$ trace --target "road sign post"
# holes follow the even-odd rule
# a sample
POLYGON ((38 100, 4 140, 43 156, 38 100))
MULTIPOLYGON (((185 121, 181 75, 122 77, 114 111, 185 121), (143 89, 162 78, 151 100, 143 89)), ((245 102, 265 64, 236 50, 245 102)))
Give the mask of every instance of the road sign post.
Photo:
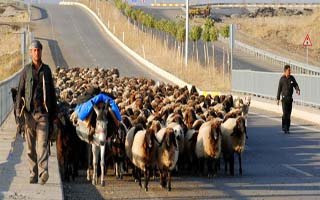
POLYGON ((303 45, 305 48, 306 46, 306 57, 307 65, 309 61, 308 60, 308 50, 309 46, 312 46, 311 38, 310 38, 309 34, 307 34, 304 40, 303 45))

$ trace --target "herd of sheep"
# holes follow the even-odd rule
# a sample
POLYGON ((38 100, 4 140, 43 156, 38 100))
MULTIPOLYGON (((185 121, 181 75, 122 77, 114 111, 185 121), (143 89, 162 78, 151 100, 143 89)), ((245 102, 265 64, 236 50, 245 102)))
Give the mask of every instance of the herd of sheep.
POLYGON ((118 69, 86 68, 76 68, 66 69, 58 68, 54 76, 59 101, 68 105, 70 109, 74 108, 88 92, 95 88, 99 88, 98 91, 105 92, 114 98, 121 112, 122 120, 120 124, 125 131, 125 135, 120 139, 119 151, 113 151, 120 156, 121 151, 125 155, 118 166, 120 175, 132 165, 132 174, 141 187, 141 176, 144 175, 144 187, 147 191, 149 178, 159 174, 161 186, 171 191, 171 180, 172 172, 178 173, 188 173, 205 175, 211 177, 217 174, 220 167, 220 159, 224 161, 226 173, 229 167, 229 174, 234 175, 234 154, 238 155, 239 161, 239 174, 242 174, 241 154, 244 152, 247 135, 247 119, 250 103, 250 98, 236 98, 231 95, 209 96, 200 95, 194 86, 190 89, 169 84, 156 82, 145 78, 120 77, 118 69))

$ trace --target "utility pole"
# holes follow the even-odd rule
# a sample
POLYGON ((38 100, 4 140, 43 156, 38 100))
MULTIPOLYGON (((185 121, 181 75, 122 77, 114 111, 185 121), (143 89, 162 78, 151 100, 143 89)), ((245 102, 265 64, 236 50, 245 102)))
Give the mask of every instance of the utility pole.
POLYGON ((26 44, 26 32, 24 29, 23 32, 21 34, 21 46, 22 62, 22 67, 26 66, 25 65, 25 60, 26 44))
POLYGON ((185 67, 187 67, 188 63, 188 43, 189 27, 189 0, 186 0, 186 26, 185 24, 186 28, 185 41, 185 67))
POLYGON ((233 52, 234 46, 235 36, 234 25, 232 24, 230 24, 229 32, 230 42, 230 51, 231 49, 230 56, 230 75, 232 81, 232 77, 233 63, 233 52))

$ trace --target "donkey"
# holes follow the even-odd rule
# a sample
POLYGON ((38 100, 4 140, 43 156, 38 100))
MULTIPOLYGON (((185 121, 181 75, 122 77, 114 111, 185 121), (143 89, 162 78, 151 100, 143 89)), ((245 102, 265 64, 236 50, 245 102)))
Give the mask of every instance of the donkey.
MULTIPOLYGON (((100 157, 101 177, 100 175, 101 181, 101 185, 103 186, 105 185, 104 178, 105 170, 104 172, 105 166, 105 152, 107 137, 107 127, 108 123, 107 114, 109 109, 109 105, 107 104, 100 103, 96 105, 94 105, 94 109, 96 116, 96 120, 95 129, 92 141, 92 145, 93 163, 93 167, 92 184, 96 185, 97 184, 98 176, 97 170, 98 160, 99 153, 100 153, 100 157)), ((87 179, 90 180, 90 174, 88 169, 87 172, 87 179)))
POLYGON ((100 152, 101 181, 101 185, 104 186, 105 182, 104 183, 105 165, 105 152, 107 140, 108 117, 107 116, 109 109, 109 103, 100 103, 96 105, 92 102, 94 106, 93 107, 93 111, 90 115, 89 124, 88 126, 87 121, 82 121, 77 119, 77 114, 74 114, 75 112, 71 115, 71 119, 76 127, 77 134, 80 139, 88 143, 91 147, 91 152, 89 151, 88 159, 87 178, 88 181, 92 180, 92 184, 97 185, 98 175, 97 169, 98 161, 99 154, 100 152), (92 157, 93 173, 91 178, 90 171, 91 153, 92 151, 92 157), (94 131, 92 136, 90 135, 92 130, 94 131))

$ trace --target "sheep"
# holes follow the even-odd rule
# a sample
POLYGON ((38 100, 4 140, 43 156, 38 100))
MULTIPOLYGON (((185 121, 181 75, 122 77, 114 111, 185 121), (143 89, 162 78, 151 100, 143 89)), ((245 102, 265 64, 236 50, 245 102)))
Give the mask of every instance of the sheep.
MULTIPOLYGON (((182 158, 183 158, 184 148, 184 128, 179 124, 174 122, 167 125, 168 128, 173 128, 174 132, 175 135, 178 143, 178 147, 180 155, 178 155, 182 158)), ((178 165, 179 167, 179 164, 182 164, 182 162, 181 158, 178 165)))
POLYGON ((144 173, 144 185, 145 191, 148 191, 148 182, 150 177, 150 173, 153 168, 155 167, 156 161, 156 147, 155 142, 159 143, 155 137, 155 133, 153 129, 149 129, 145 130, 141 130, 139 131, 135 134, 132 146, 132 163, 136 166, 136 170, 135 171, 139 181, 139 185, 141 188, 141 171, 145 172, 144 173))
POLYGON ((139 131, 144 129, 143 128, 141 125, 136 125, 138 126, 134 126, 128 130, 126 137, 125 144, 125 148, 126 154, 130 161, 132 161, 132 151, 131 153, 132 146, 134 139, 135 134, 139 131))
POLYGON ((157 138, 161 139, 160 142, 158 150, 157 165, 160 172, 160 181, 161 187, 165 188, 167 186, 168 191, 171 191, 171 172, 175 167, 177 163, 178 159, 179 153, 177 142, 174 132, 175 131, 171 128, 166 128, 164 132, 159 137, 159 133, 157 138), (168 176, 168 182, 166 179, 168 176))
POLYGON ((184 116, 185 122, 188 128, 191 128, 193 123, 194 123, 195 120, 197 120, 196 114, 193 108, 189 108, 185 111, 184 116))
POLYGON ((234 173, 234 153, 238 154, 239 164, 239 174, 242 175, 242 168, 241 155, 245 148, 246 136, 247 131, 246 130, 245 122, 245 118, 241 116, 240 116, 236 118, 230 118, 228 119, 221 125, 222 139, 221 145, 222 151, 223 156, 225 164, 225 172, 227 172, 227 165, 229 162, 229 167, 230 173, 233 177, 234 173))
POLYGON ((217 168, 218 159, 220 158, 221 148, 221 131, 220 127, 221 125, 221 121, 217 119, 213 119, 209 121, 202 124, 199 130, 198 137, 197 135, 196 149, 196 153, 199 163, 199 169, 201 172, 202 168, 204 159, 205 160, 207 161, 208 172, 208 176, 209 178, 217 172, 217 168))
POLYGON ((122 122, 121 121, 118 130, 112 135, 111 140, 111 155, 113 159, 114 167, 115 172, 117 179, 122 179, 122 174, 124 167, 126 156, 125 147, 125 143, 126 135, 128 131, 124 123, 122 122))

